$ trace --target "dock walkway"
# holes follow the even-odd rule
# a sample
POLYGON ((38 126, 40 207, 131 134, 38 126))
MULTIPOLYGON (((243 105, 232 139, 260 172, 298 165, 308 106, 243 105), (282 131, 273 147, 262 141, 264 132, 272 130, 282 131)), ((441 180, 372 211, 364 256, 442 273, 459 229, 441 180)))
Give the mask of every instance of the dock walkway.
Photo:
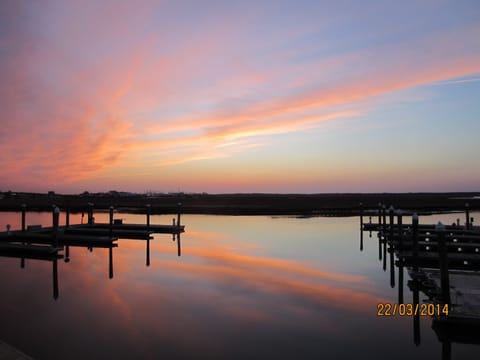
POLYGON ((33 358, 25 354, 24 353, 1 340, 0 341, 0 360, 33 360, 33 358))

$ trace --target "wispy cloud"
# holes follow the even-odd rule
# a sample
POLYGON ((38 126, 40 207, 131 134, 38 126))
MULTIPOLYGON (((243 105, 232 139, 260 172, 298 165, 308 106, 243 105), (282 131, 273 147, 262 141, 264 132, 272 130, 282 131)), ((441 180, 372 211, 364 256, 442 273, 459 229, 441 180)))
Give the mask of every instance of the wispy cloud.
POLYGON ((125 167, 132 163, 135 167, 165 166, 209 159, 220 159, 269 144, 275 135, 305 131, 341 118, 362 118, 382 95, 426 84, 446 85, 479 82, 480 54, 478 50, 479 27, 475 24, 461 24, 412 37, 394 38, 389 42, 376 42, 333 50, 334 42, 323 34, 343 23, 340 16, 323 21, 320 27, 307 23, 299 27, 287 21, 282 30, 283 38, 275 38, 277 23, 262 22, 259 16, 240 7, 236 13, 220 7, 198 19, 183 9, 145 1, 138 7, 128 2, 112 10, 112 3, 89 3, 85 6, 52 1, 44 9, 8 8, 12 19, 27 15, 32 19, 28 25, 7 23, 0 41, 3 50, 0 60, 1 83, 9 85, 0 87, 1 124, 0 165, 4 170, 3 184, 19 182, 32 183, 37 179, 65 182, 94 177, 105 170, 125 167), (182 17, 181 28, 175 19, 168 18, 169 13, 182 17), (262 41, 255 41, 255 30, 262 41), (311 39, 314 34, 319 37, 318 42, 311 39))

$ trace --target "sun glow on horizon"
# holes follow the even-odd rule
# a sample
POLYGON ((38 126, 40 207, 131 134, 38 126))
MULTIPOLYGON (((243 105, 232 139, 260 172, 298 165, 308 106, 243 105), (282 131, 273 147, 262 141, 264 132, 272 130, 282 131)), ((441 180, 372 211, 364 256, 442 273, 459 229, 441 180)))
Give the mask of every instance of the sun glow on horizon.
POLYGON ((436 5, 407 2, 381 6, 381 17, 374 2, 361 6, 355 2, 348 3, 349 13, 339 5, 305 2, 300 6, 229 2, 200 6, 194 2, 163 4, 151 1, 104 2, 47 0, 43 5, 1 4, 0 42, 1 108, 0 151, 1 189, 46 191, 53 188, 59 191, 106 190, 114 188, 143 192, 147 189, 222 192, 454 191, 477 190, 480 179, 480 160, 473 156, 480 149, 474 135, 480 131, 478 93, 480 89, 480 7, 448 1, 436 5))

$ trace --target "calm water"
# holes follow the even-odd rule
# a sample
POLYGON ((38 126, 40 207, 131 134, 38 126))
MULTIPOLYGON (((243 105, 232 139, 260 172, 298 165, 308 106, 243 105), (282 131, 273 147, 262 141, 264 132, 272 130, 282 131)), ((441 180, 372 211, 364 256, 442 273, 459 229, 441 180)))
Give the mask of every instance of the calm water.
MULTIPOLYGON (((240 359, 270 358, 293 359, 441 359, 442 347, 431 327, 431 318, 421 318, 421 344, 416 347, 413 341, 413 320, 407 317, 377 317, 377 302, 397 302, 399 289, 390 287, 390 272, 384 272, 378 257, 378 242, 375 234, 370 238, 364 233, 364 252, 359 251, 359 218, 313 218, 309 219, 186 215, 181 218, 187 229, 181 236, 181 257, 177 256, 177 241, 173 242, 171 235, 156 235, 150 243, 150 266, 146 267, 146 242, 139 240, 119 240, 113 254, 114 277, 109 279, 109 249, 70 248, 70 262, 58 261, 59 298, 53 300, 52 262, 28 260, 22 270, 19 259, 0 258, 0 338, 37 359, 94 359, 117 358, 128 359, 217 358, 240 359)), ((452 359, 479 359, 480 346, 452 344, 452 359)), ((0 213, 0 226, 3 231, 8 222, 15 229, 20 228, 20 213, 0 213)), ((27 213, 27 224, 51 225, 51 216, 46 213, 27 213)), ((420 222, 454 221, 459 215, 422 217, 420 222)), ((119 214, 125 221, 144 223, 144 215, 119 214)), ((154 216, 151 223, 171 223, 171 216, 154 216)), ((404 284, 405 302, 412 302, 411 293, 404 284)), ((96 214, 96 221, 107 221, 108 214, 96 214)), ((71 222, 80 222, 80 216, 74 216, 71 222)))

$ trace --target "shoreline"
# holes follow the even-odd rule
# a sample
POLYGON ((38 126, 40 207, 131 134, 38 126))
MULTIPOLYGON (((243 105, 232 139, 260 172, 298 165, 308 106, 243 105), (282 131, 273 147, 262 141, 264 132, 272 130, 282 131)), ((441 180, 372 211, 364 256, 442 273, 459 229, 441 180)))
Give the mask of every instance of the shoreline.
POLYGON ((0 211, 21 211, 22 204, 26 204, 26 211, 51 211, 54 205, 74 213, 86 211, 92 203, 95 211, 107 210, 112 206, 120 212, 139 213, 146 213, 148 203, 151 214, 169 214, 178 212, 179 206, 182 214, 235 215, 259 215, 311 217, 318 216, 348 216, 359 215, 361 207, 366 213, 378 210, 379 203, 409 212, 416 212, 420 214, 426 214, 452 212, 463 212, 466 208, 466 202, 471 212, 480 210, 480 193, 473 192, 463 193, 355 193, 321 194, 188 194, 183 193, 150 195, 136 194, 121 195, 117 193, 72 195, 25 193, 10 193, 0 193, 0 211))

